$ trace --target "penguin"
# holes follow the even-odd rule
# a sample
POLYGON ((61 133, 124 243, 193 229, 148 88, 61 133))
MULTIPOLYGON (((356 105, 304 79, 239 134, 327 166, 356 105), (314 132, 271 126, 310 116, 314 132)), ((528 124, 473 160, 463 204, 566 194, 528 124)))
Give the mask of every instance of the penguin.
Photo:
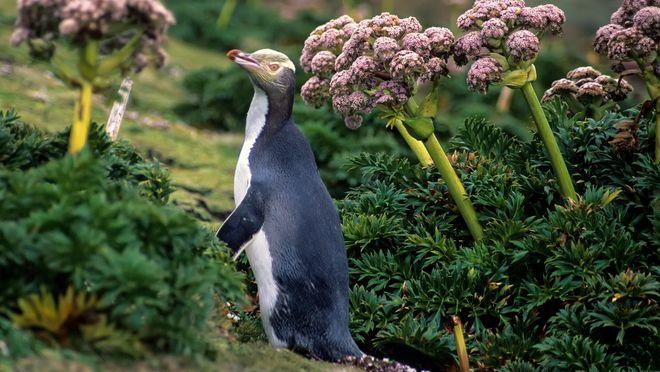
POLYGON ((295 88, 295 66, 285 54, 269 49, 263 49, 250 54, 239 50, 227 52, 228 57, 246 71, 254 88, 254 95, 247 115, 244 143, 240 152, 235 173, 234 186, 235 209, 218 230, 217 236, 229 246, 235 259, 245 250, 257 284, 262 323, 270 344, 277 348, 286 348, 328 361, 336 361, 349 356, 359 357, 364 356, 349 333, 348 295, 349 289, 348 264, 338 211, 320 177, 311 146, 296 125, 292 117, 295 88))

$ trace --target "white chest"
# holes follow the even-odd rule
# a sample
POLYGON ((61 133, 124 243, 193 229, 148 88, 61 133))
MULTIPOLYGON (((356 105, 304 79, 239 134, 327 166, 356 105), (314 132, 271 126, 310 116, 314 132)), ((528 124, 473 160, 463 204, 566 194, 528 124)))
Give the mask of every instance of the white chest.
POLYGON ((266 115, 268 111, 268 100, 266 94, 261 90, 255 87, 255 93, 247 115, 245 137, 244 141, 237 164, 234 180, 234 197, 236 206, 238 206, 244 198, 249 188, 252 176, 250 169, 249 158, 250 153, 254 145, 266 122, 266 115))
POLYGON ((279 290, 273 274, 272 263, 272 259, 266 235, 264 231, 260 230, 254 237, 251 243, 246 249, 247 256, 258 286, 259 302, 260 309, 263 326, 271 345, 275 347, 286 347, 285 343, 278 339, 270 323, 270 318, 277 301, 279 290))

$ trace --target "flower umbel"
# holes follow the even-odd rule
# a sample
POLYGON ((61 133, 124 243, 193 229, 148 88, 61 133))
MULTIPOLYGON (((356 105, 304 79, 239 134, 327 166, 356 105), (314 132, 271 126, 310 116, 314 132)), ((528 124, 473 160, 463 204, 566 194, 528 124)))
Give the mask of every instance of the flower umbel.
POLYGON ((447 61, 454 44, 454 36, 448 29, 439 27, 423 28, 417 19, 411 17, 403 19, 389 13, 384 13, 357 23, 349 16, 342 16, 316 28, 305 42, 300 62, 305 71, 314 75, 303 87, 302 94, 305 102, 318 107, 324 102, 332 101, 333 108, 345 118, 348 127, 357 128, 355 116, 369 113, 374 109, 401 109, 420 84, 431 84, 448 75, 447 61))
MULTIPOLYGON (((454 47, 454 59, 459 66, 474 61, 467 75, 467 83, 470 90, 486 93, 490 85, 495 84, 522 90, 537 126, 538 131, 549 154, 551 163, 559 182, 562 194, 567 198, 576 199, 576 195, 570 175, 541 105, 531 84, 537 77, 534 63, 539 54, 540 46, 539 35, 547 33, 560 34, 565 20, 565 13, 555 5, 547 4, 528 8, 524 1, 510 0, 476 0, 473 6, 458 18, 458 26, 468 32, 457 40, 454 47)), ((570 84, 562 84, 563 88, 571 90, 580 89, 570 84)))
POLYGON ((613 62, 613 70, 618 72, 631 71, 630 65, 638 66, 638 73, 643 78, 651 99, 656 102, 656 129, 655 154, 656 162, 660 162, 660 117, 657 113, 660 109, 660 63, 658 49, 660 42, 660 0, 625 0, 621 6, 611 17, 611 23, 600 28, 597 33, 594 43, 594 50, 598 53, 605 55, 613 62))
POLYGON ((54 48, 52 42, 59 38, 67 38, 80 47, 91 40, 106 40, 102 54, 112 54, 126 45, 133 35, 140 34, 132 55, 132 63, 135 68, 140 69, 150 62, 157 66, 163 65, 165 57, 163 46, 167 29, 174 24, 174 16, 157 0, 100 0, 96 1, 84 0, 19 0, 18 5, 18 15, 11 39, 12 44, 17 45, 29 40, 33 55, 48 59, 54 54, 52 50, 44 54, 37 45, 46 44, 48 49, 54 48), (132 26, 128 31, 120 32, 116 30, 121 25, 132 26))
MULTIPOLYGON (((493 60, 481 62, 468 76, 468 88, 485 93, 492 83, 501 83, 517 87, 536 78, 532 66, 538 55, 540 48, 539 35, 546 33, 560 34, 565 20, 564 12, 556 6, 549 4, 532 7, 527 7, 524 1, 490 0, 480 0, 475 2, 474 6, 458 18, 459 27, 469 31, 457 40, 454 47, 454 60, 461 66, 487 57, 496 58, 501 70, 499 79, 483 78, 484 69, 495 72, 493 60)), ((497 75, 487 74, 494 77, 497 75)))

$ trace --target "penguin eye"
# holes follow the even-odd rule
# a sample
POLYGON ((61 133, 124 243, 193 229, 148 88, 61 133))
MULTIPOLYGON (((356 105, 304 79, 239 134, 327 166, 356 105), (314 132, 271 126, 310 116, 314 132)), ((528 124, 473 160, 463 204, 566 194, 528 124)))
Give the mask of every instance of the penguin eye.
POLYGON ((280 65, 278 64, 272 63, 267 66, 269 67, 271 71, 275 72, 276 71, 280 68, 280 65))

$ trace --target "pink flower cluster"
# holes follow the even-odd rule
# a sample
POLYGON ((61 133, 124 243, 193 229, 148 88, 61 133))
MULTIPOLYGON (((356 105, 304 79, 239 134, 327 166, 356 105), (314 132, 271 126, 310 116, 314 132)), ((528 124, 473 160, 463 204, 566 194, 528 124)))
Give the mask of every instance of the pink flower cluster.
POLYGON ((469 31, 457 39, 454 48, 454 59, 458 65, 465 65, 472 61, 476 61, 468 73, 468 85, 471 90, 486 92, 489 85, 501 81, 503 73, 508 69, 512 70, 530 66, 538 55, 540 43, 537 35, 546 32, 557 34, 561 33, 565 18, 564 12, 556 6, 549 4, 532 7, 527 7, 524 0, 476 0, 473 7, 460 16, 457 21, 459 28, 469 31), (503 66, 493 58, 487 57, 491 53, 502 54, 513 66, 503 66))
POLYGON ((576 68, 569 72, 565 78, 558 80, 553 83, 551 88, 546 91, 542 99, 545 102, 553 99, 556 97, 572 97, 584 105, 591 104, 596 101, 603 103, 612 102, 610 101, 618 102, 624 100, 633 88, 625 79, 616 79, 602 73, 590 66, 576 68))
POLYGON ((565 16, 563 11, 551 4, 547 4, 534 7, 527 7, 524 0, 476 0, 472 8, 468 10, 457 19, 457 24, 462 30, 481 29, 486 22, 493 19, 500 19, 510 28, 520 28, 533 29, 538 32, 549 31, 553 33, 561 33, 563 23, 565 22, 565 16))
POLYGON ((602 27, 597 31, 594 43, 595 51, 606 56, 616 62, 615 70, 619 71, 623 70, 622 62, 634 61, 638 63, 642 69, 649 68, 657 71, 660 67, 658 60, 658 45, 660 41, 660 0, 625 0, 621 6, 611 17, 611 23, 602 27))
POLYGON ((300 61, 303 70, 314 75, 302 86, 301 94, 305 102, 317 108, 330 100, 335 111, 345 117, 347 126, 355 129, 361 125, 362 115, 370 112, 379 105, 390 107, 401 106, 409 99, 416 85, 434 81, 448 74, 447 61, 454 44, 454 37, 449 29, 437 27, 423 28, 416 18, 411 17, 402 19, 389 13, 382 14, 356 23, 351 17, 345 15, 320 26, 313 31, 305 42, 300 61))
POLYGON ((134 56, 134 65, 141 67, 148 62, 146 53, 153 55, 155 64, 160 66, 164 61, 165 55, 162 47, 167 29, 175 22, 173 15, 165 8, 159 0, 18 0, 18 16, 11 39, 12 44, 17 45, 27 40, 40 39, 47 42, 53 41, 59 37, 66 37, 78 44, 83 44, 89 40, 105 40, 105 52, 109 53, 123 46, 133 34, 127 33, 116 33, 113 26, 131 26, 143 34, 134 56), (106 49, 111 45, 111 50, 106 49))
POLYGON ((468 89, 479 92, 486 93, 489 85, 492 82, 498 82, 502 80, 503 69, 500 63, 495 59, 491 57, 483 57, 474 62, 467 75, 467 79, 468 89))

